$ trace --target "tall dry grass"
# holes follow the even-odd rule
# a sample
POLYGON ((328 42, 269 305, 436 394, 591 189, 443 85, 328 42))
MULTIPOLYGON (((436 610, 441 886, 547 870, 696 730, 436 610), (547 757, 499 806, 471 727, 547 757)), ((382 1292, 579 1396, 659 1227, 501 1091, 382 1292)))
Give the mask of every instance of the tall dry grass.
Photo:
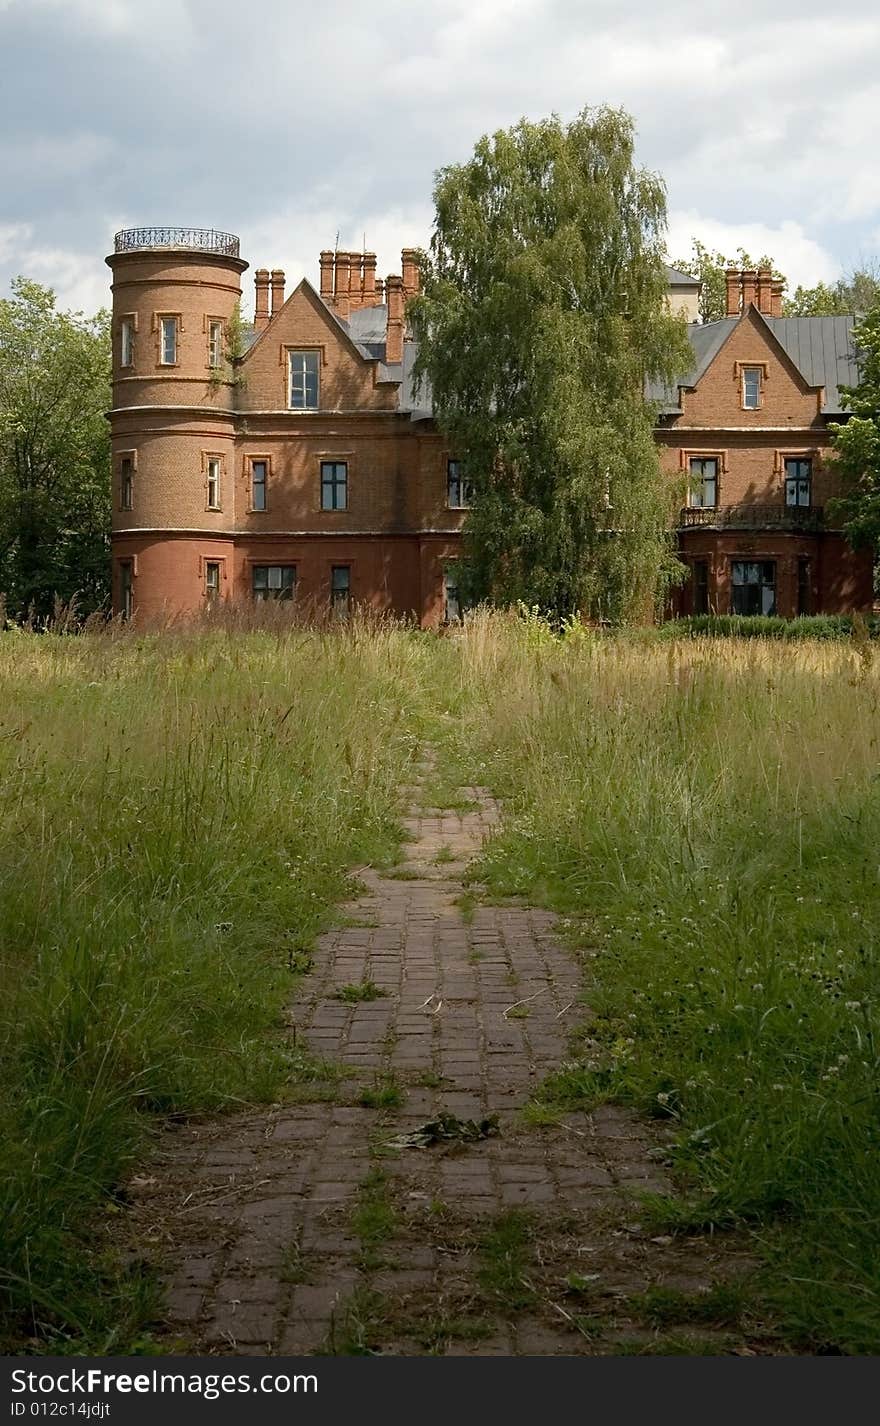
POLYGON ((494 889, 540 899, 587 922, 581 938, 595 1020, 570 1065, 545 1088, 548 1104, 586 1104, 609 1095, 623 1096, 678 1126, 677 1161, 687 1187, 683 1199, 654 1206, 659 1218, 680 1227, 750 1223, 772 1265, 767 1280, 768 1303, 795 1340, 812 1347, 864 1351, 880 1348, 880 1009, 880 715, 880 672, 867 639, 850 646, 692 640, 667 645, 641 638, 597 638, 582 630, 560 641, 536 619, 480 614, 468 624, 461 647, 456 724, 468 736, 471 775, 485 778, 506 797, 510 817, 484 859, 483 872, 494 889))
POLYGON ((104 1269, 87 1248, 143 1144, 151 1114, 197 1111, 272 1098, 294 1070, 286 1040, 276 1033, 301 955, 345 888, 347 867, 393 855, 398 835, 398 788, 406 781, 429 671, 424 642, 403 630, 356 617, 336 630, 300 629, 271 609, 244 631, 228 619, 154 636, 118 628, 80 637, 9 632, 0 636, 0 1297, 12 1323, 63 1348, 79 1343, 100 1351, 131 1343, 149 1291, 137 1268, 125 1278, 104 1269))

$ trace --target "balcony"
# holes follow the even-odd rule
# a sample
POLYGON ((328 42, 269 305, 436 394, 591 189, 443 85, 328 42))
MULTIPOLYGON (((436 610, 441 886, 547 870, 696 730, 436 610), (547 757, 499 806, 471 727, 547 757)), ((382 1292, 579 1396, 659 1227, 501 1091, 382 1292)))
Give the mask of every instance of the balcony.
POLYGON ((140 250, 157 249, 190 250, 212 253, 238 259, 240 250, 239 237, 212 229, 173 227, 145 227, 122 230, 114 236, 114 250, 118 253, 140 250))
POLYGON ((697 528, 719 530, 766 530, 813 533, 825 528, 823 507, 787 506, 781 503, 773 505, 743 504, 732 506, 685 508, 680 511, 678 521, 678 530, 697 528))

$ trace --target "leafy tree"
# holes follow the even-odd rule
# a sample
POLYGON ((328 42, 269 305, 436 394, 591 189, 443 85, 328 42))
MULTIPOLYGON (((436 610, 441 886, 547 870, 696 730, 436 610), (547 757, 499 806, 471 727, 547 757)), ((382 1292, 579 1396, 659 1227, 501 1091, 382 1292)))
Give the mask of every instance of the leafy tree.
POLYGON ((862 314, 869 311, 880 302, 880 265, 874 262, 843 276, 830 286, 821 282, 812 288, 798 287, 786 306, 786 315, 804 316, 862 314))
POLYGON ((0 590, 5 593, 11 613, 51 613, 55 597, 68 602, 76 596, 83 611, 100 606, 109 591, 110 453, 109 431, 104 415, 111 402, 109 316, 104 310, 92 318, 57 311, 54 292, 19 276, 11 285, 12 296, 0 301, 0 590))
POLYGON ((852 414, 846 423, 832 423, 834 450, 834 466, 843 478, 844 495, 830 504, 830 512, 835 519, 840 519, 845 533, 855 547, 877 547, 880 542, 880 300, 864 318, 854 329, 854 340, 860 356, 860 383, 854 388, 841 388, 845 403, 852 414))
POLYGON ((672 266, 700 280, 702 284, 699 309, 702 322, 709 322, 724 318, 727 314, 726 283, 726 270, 732 267, 741 270, 754 270, 767 267, 771 268, 775 279, 787 282, 783 274, 776 270, 772 257, 765 255, 756 261, 741 247, 733 258, 726 258, 722 252, 713 252, 704 246, 697 238, 692 238, 692 256, 673 261, 672 266))
POLYGON ((431 385, 436 418, 473 491, 465 527, 460 584, 468 597, 535 605, 559 619, 581 612, 615 618, 645 614, 663 581, 677 569, 669 533, 670 502, 677 494, 663 476, 653 435, 654 411, 644 395, 646 378, 673 380, 692 360, 684 320, 668 312, 664 266, 665 192, 660 177, 633 166, 634 130, 631 117, 615 109, 584 110, 566 127, 556 116, 481 138, 469 162, 440 170, 435 186, 436 218, 430 254, 423 255, 421 294, 408 309, 420 345, 415 377, 431 385))

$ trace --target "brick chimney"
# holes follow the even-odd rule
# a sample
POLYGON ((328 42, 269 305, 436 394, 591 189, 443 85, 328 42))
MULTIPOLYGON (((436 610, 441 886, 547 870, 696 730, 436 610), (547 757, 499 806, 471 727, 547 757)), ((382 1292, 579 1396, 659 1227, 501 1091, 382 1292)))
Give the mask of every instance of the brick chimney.
POLYGON ((385 300, 384 280, 378 277, 375 282, 375 289, 377 305, 383 305, 385 300))
POLYGON ((403 278, 398 275, 389 275, 386 279, 385 288, 387 304, 386 349, 386 363, 391 364, 401 363, 403 356, 405 296, 403 278))
POLYGON ((346 251, 336 251, 335 256, 334 304, 338 316, 344 320, 348 320, 350 313, 350 254, 346 251))
POLYGON ((270 275, 268 269, 256 269, 254 276, 255 288, 255 308, 254 325, 258 330, 263 328, 269 323, 269 289, 270 275))
POLYGON ((280 310, 284 303, 285 279, 284 271, 279 269, 273 269, 271 273, 271 292, 272 298, 271 311, 273 317, 280 310))
POLYGON ((742 290, 742 275, 740 271, 734 268, 728 268, 725 273, 726 281, 726 316, 731 317, 738 316, 741 310, 742 290))
POLYGON ((770 268, 764 267, 758 270, 757 282, 758 298, 758 310, 765 315, 772 315, 772 292, 773 276, 770 268))
POLYGON ((743 270, 742 275, 742 309, 745 313, 751 304, 756 304, 757 300, 757 274, 756 270, 743 270))
POLYGON ((330 250, 322 250, 320 254, 320 295, 327 303, 332 301, 334 290, 334 253, 330 250))
POLYGON ((418 264, 418 254, 416 249, 406 248, 402 250, 402 276, 404 295, 406 300, 418 293, 420 280, 418 264))
POLYGON ((364 253, 363 258, 362 301, 364 306, 377 306, 376 285, 376 276, 377 258, 375 253, 364 253))
POLYGON ((771 285, 771 309, 770 314, 775 317, 781 317, 783 314, 782 305, 784 284, 782 280, 774 280, 771 285))
POLYGON ((364 297, 363 286, 364 282, 363 269, 363 254, 355 252, 349 252, 349 280, 350 310, 354 311, 364 305, 364 297))

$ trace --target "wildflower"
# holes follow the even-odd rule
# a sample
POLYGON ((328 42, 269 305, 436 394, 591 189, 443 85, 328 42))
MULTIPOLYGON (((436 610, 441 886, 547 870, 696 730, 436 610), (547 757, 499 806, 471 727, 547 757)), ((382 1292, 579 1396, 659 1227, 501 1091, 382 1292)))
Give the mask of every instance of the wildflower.
POLYGON ((850 1011, 858 1011, 861 1007, 861 1002, 856 1000, 854 1001, 849 1001, 845 1002, 845 1008, 850 1011))

